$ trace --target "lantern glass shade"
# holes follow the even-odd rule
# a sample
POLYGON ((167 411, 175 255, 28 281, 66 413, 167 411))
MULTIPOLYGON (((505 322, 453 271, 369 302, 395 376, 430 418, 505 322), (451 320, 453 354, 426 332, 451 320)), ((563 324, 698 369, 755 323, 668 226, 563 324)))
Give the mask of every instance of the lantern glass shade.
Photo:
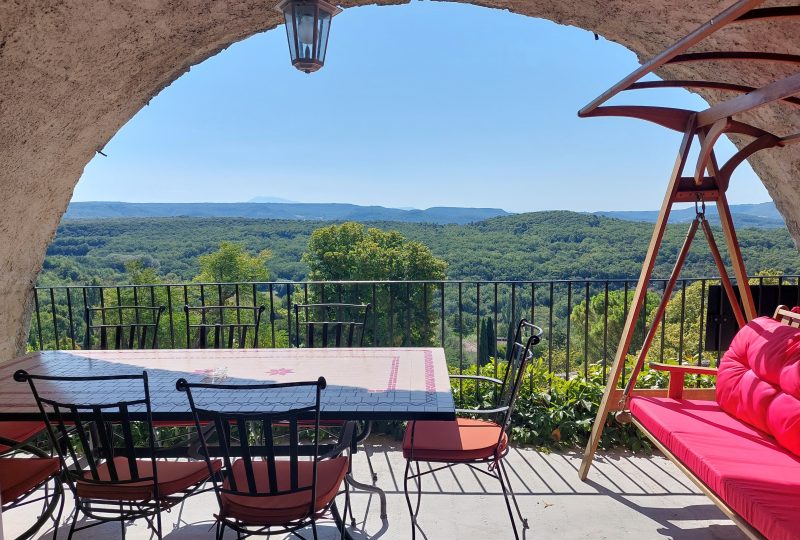
POLYGON ((339 8, 322 0, 285 0, 275 8, 283 13, 292 64, 298 69, 307 73, 315 72, 324 65, 332 17, 341 12, 339 8))

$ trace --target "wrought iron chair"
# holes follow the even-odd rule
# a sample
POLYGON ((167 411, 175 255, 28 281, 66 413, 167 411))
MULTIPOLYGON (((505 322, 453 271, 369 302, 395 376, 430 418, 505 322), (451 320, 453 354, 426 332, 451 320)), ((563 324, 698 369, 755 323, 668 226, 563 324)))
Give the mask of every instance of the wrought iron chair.
MULTIPOLYGON (((316 521, 329 511, 349 469, 349 458, 338 449, 324 456, 320 438, 320 399, 327 382, 321 376, 317 381, 276 384, 210 384, 188 383, 184 378, 177 381, 176 388, 186 393, 198 431, 206 423, 214 427, 201 440, 201 450, 212 473, 211 455, 221 455, 224 463, 224 482, 212 475, 220 511, 215 515, 217 522, 217 539, 223 538, 226 527, 234 530, 238 536, 288 534, 304 538, 297 532, 310 525, 314 539, 318 537, 316 521), (297 404, 292 408, 266 413, 258 410, 229 412, 219 409, 221 403, 254 403, 246 399, 247 393, 286 393, 285 401, 297 404), (310 440, 301 441, 300 428, 311 433, 310 440), (278 443, 282 431, 288 431, 285 445, 278 443)), ((345 516, 349 510, 349 491, 345 482, 345 516)), ((346 538, 343 520, 340 525, 341 538, 346 538)))
POLYGON ((111 521, 120 521, 122 537, 125 537, 125 521, 144 518, 149 526, 161 539, 161 511, 182 502, 222 467, 218 459, 210 464, 199 461, 157 461, 149 388, 147 374, 85 377, 62 377, 31 375, 22 369, 13 374, 16 381, 28 383, 43 417, 52 446, 58 451, 61 471, 74 497, 75 508, 68 538, 78 531, 111 521), (47 397, 39 392, 39 381, 51 387, 47 395, 52 395, 52 384, 62 383, 65 397, 74 389, 77 397, 100 381, 118 381, 121 393, 132 398, 106 403, 70 403, 65 400, 47 397), (88 525, 77 527, 79 513, 94 520, 88 525), (133 422, 132 415, 143 413, 145 418, 133 422), (145 439, 146 445, 136 448, 137 439, 145 439), (137 382, 141 383, 140 392, 135 387, 137 382))
POLYGON ((193 306, 185 305, 186 331, 187 347, 204 349, 209 348, 258 348, 258 340, 261 318, 266 306, 193 306), (198 313, 200 317, 200 323, 191 323, 191 313, 198 313), (248 330, 252 339, 248 341, 248 330))
POLYGON ((27 457, 0 457, 0 479, 2 479, 2 491, 0 495, 2 502, 2 512, 6 514, 6 520, 12 518, 7 513, 17 508, 39 502, 43 503, 41 514, 27 530, 18 536, 17 540, 32 538, 48 520, 53 519, 54 526, 53 539, 57 538, 57 529, 63 509, 64 495, 60 475, 60 462, 35 446, 19 443, 15 440, 0 438, 0 444, 12 449, 4 454, 27 455, 27 457))
POLYGON ((513 341, 507 352, 507 366, 503 380, 477 375, 452 375, 451 378, 472 379, 477 384, 483 381, 499 386, 495 406, 490 409, 458 409, 457 413, 470 415, 453 421, 419 421, 409 422, 403 438, 403 452, 406 462, 404 477, 404 491, 412 523, 412 539, 416 537, 416 532, 419 527, 417 520, 421 500, 423 476, 461 464, 499 480, 516 539, 520 538, 511 505, 512 501, 524 529, 528 528, 528 522, 522 515, 511 486, 503 461, 509 450, 509 433, 511 425, 511 417, 528 362, 532 355, 532 347, 539 343, 542 333, 540 328, 523 319, 517 326, 513 341), (407 484, 413 479, 417 484, 417 495, 416 508, 412 504, 407 484), (422 473, 418 463, 422 461, 443 464, 422 473), (492 419, 488 420, 474 418, 485 415, 492 419), (412 461, 415 465, 416 472, 411 472, 412 461), (481 465, 488 465, 488 471, 483 469, 481 465), (526 333, 530 334, 526 339, 522 336, 526 333))
POLYGON ((359 347, 363 346, 365 332, 368 315, 371 309, 371 304, 323 303, 314 304, 294 304, 295 328, 295 347, 319 348, 336 347, 359 347))
MULTIPOLYGON (((367 320, 372 307, 370 304, 324 303, 294 304, 294 318, 295 330, 294 347, 317 348, 363 347, 367 320)), ((361 423, 361 428, 356 435, 356 444, 362 443, 371 434, 372 422, 361 423)), ((373 483, 377 481, 377 475, 374 470, 369 452, 364 448, 373 483)), ((345 422, 325 422, 323 427, 341 427, 345 422)), ((357 487, 362 486, 357 482, 353 482, 357 487)))
POLYGON ((84 311, 86 330, 84 345, 85 349, 90 350, 96 348, 104 350, 113 349, 153 349, 158 348, 158 330, 162 314, 166 310, 165 306, 121 306, 91 307, 87 306, 84 311), (96 343, 92 334, 99 334, 99 339, 96 343), (99 323, 95 322, 98 315, 100 319, 99 323), (109 341, 110 333, 112 339, 109 341))
POLYGON ((45 422, 37 421, 5 421, 0 423, 0 456, 14 453, 18 451, 25 451, 31 446, 29 443, 43 433, 45 429, 45 422))

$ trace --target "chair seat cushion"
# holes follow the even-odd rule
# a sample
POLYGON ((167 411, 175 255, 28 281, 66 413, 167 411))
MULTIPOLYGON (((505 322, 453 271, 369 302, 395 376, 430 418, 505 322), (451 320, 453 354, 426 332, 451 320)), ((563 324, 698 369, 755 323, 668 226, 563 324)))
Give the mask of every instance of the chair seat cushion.
POLYGON ((453 462, 471 461, 485 459, 501 455, 507 446, 507 437, 498 424, 478 419, 459 418, 454 421, 423 421, 409 422, 404 435, 403 444, 403 454, 405 458, 424 461, 453 462), (413 431, 413 452, 412 449, 412 429, 413 431))
MULTIPOLYGON (((279 495, 269 495, 269 480, 268 463, 264 461, 253 461, 253 469, 257 491, 260 495, 246 495, 223 493, 221 497, 222 507, 222 517, 238 520, 248 525, 261 526, 285 524, 305 518, 310 517, 311 497, 311 489, 303 491, 279 495)), ((347 472, 349 462, 347 457, 342 456, 333 459, 319 461, 317 467, 317 495, 314 507, 315 513, 323 512, 336 496, 347 472)), ((277 491, 287 491, 291 488, 290 461, 279 459, 276 463, 277 491)), ((298 487, 311 487, 313 475, 313 461, 298 461, 298 487)), ((248 488, 245 465, 242 460, 237 460, 232 467, 232 473, 236 482, 236 491, 247 492, 248 488)), ((231 489, 230 481, 226 479, 224 489, 231 489)))
MULTIPOLYGON (((45 424, 40 421, 10 421, 8 422, 0 422, 0 437, 11 441, 24 442, 34 437, 45 429, 45 424)), ((8 450, 9 446, 0 444, 0 453, 8 450)))
POLYGON ((2 489, 0 496, 4 505, 11 503, 24 494, 40 485, 60 470, 59 458, 0 458, 0 485, 2 489))
POLYGON ((780 446, 772 437, 729 415, 716 402, 663 398, 635 397, 630 400, 630 410, 633 417, 738 514, 770 540, 800 540, 800 458, 780 446))
MULTIPOLYGON (((209 471, 205 461, 156 461, 158 479, 159 493, 161 497, 166 497, 183 491, 209 478, 209 471)), ((78 481, 76 488, 79 497, 107 500, 149 500, 153 498, 153 480, 144 480, 122 484, 96 484, 78 481)), ((127 458, 123 457, 117 457, 113 460, 119 481, 131 480, 130 470, 127 458)), ((153 473, 152 463, 151 459, 141 459, 136 461, 139 477, 151 477, 153 473)), ((107 461, 98 465, 98 476, 101 481, 110 482, 111 478, 107 461)), ((215 473, 221 469, 221 460, 214 460, 211 465, 215 473)), ((84 475, 90 478, 88 471, 84 475)))

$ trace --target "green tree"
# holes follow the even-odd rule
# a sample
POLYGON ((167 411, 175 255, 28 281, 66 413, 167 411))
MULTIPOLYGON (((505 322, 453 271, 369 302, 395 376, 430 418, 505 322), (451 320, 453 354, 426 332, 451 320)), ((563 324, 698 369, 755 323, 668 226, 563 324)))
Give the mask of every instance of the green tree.
POLYGON ((225 241, 220 243, 217 251, 199 256, 200 273, 193 280, 199 282, 231 283, 240 282, 267 281, 270 277, 267 265, 273 254, 268 250, 263 250, 254 256, 247 252, 242 244, 225 241))
MULTIPOLYGON (((359 223, 348 222, 320 228, 313 232, 302 260, 310 269, 309 278, 318 281, 359 280, 394 281, 427 280, 445 279, 446 263, 433 255, 428 247, 418 241, 409 241, 398 231, 385 231, 375 228, 368 229, 359 223)), ((427 284, 387 284, 381 291, 355 288, 348 288, 350 302, 374 303, 375 323, 373 341, 383 345, 422 345, 431 343, 436 334, 437 318, 433 307, 434 297, 432 287, 427 284)), ((339 300, 339 292, 334 285, 311 290, 315 301, 339 300)))
POLYGON ((487 365, 493 359, 497 357, 497 340, 495 332, 494 321, 490 316, 482 320, 481 325, 481 329, 479 341, 478 358, 478 364, 481 366, 487 365))
POLYGON ((146 266, 141 259, 128 261, 125 265, 125 269, 130 279, 131 284, 136 285, 157 284, 162 282, 162 278, 154 267, 146 266))
MULTIPOLYGON (((193 281, 203 283, 227 283, 252 282, 261 282, 269 280, 269 273, 267 265, 272 256, 270 250, 263 250, 256 255, 250 255, 242 244, 225 241, 220 243, 217 251, 199 256, 198 261, 201 271, 194 277, 193 281)), ((220 305, 225 305, 235 294, 236 289, 234 285, 218 287, 219 301, 220 305)))
MULTIPOLYGON (((570 316, 572 331, 570 338, 570 365, 574 366, 581 363, 586 356, 589 364, 603 361, 604 356, 609 361, 613 361, 634 293, 629 291, 626 306, 624 290, 612 290, 608 294, 607 320, 605 315, 606 307, 605 293, 597 294, 589 298, 588 329, 588 340, 585 332, 586 322, 586 302, 581 302, 574 307, 570 316)), ((646 305, 637 323, 628 353, 635 354, 641 347, 645 332, 652 320, 655 311, 661 298, 656 292, 648 291, 646 299, 646 305), (645 320, 648 326, 644 325, 645 320)), ((657 349, 658 345, 654 342, 651 350, 657 349)))

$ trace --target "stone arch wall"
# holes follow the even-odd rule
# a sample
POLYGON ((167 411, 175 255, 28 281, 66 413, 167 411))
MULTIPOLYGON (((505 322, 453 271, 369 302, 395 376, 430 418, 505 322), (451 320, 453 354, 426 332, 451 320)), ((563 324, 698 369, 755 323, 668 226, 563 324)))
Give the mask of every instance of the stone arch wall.
MULTIPOLYGON (((162 89, 198 63, 250 35, 274 28, 281 22, 272 2, 261 0, 147 0, 125 1, 95 0, 13 0, 0 4, 0 211, 0 360, 5 360, 24 350, 31 308, 31 292, 48 246, 85 165, 105 143, 162 89)), ((628 47, 645 60, 723 9, 731 1, 705 0, 505 0, 479 0, 471 3, 581 27, 628 47)), ((795 241, 800 240, 800 163, 800 147, 764 152, 751 161, 785 218, 795 241)), ((727 29, 708 45, 725 44, 741 50, 773 49, 800 55, 799 32, 788 23, 764 22, 727 29)), ((732 69, 730 65, 697 64, 662 72, 667 79, 690 74, 762 85, 781 73, 774 70, 732 69)), ((760 111, 753 121, 783 133, 798 112, 775 108, 760 111)), ((346 0, 341 7, 352 8, 372 2, 346 0)), ((703 96, 712 103, 721 96, 706 92, 703 96)), ((397 0, 377 0, 378 5, 405 3, 397 0)), ((661 191, 662 183, 642 187, 661 191)))

